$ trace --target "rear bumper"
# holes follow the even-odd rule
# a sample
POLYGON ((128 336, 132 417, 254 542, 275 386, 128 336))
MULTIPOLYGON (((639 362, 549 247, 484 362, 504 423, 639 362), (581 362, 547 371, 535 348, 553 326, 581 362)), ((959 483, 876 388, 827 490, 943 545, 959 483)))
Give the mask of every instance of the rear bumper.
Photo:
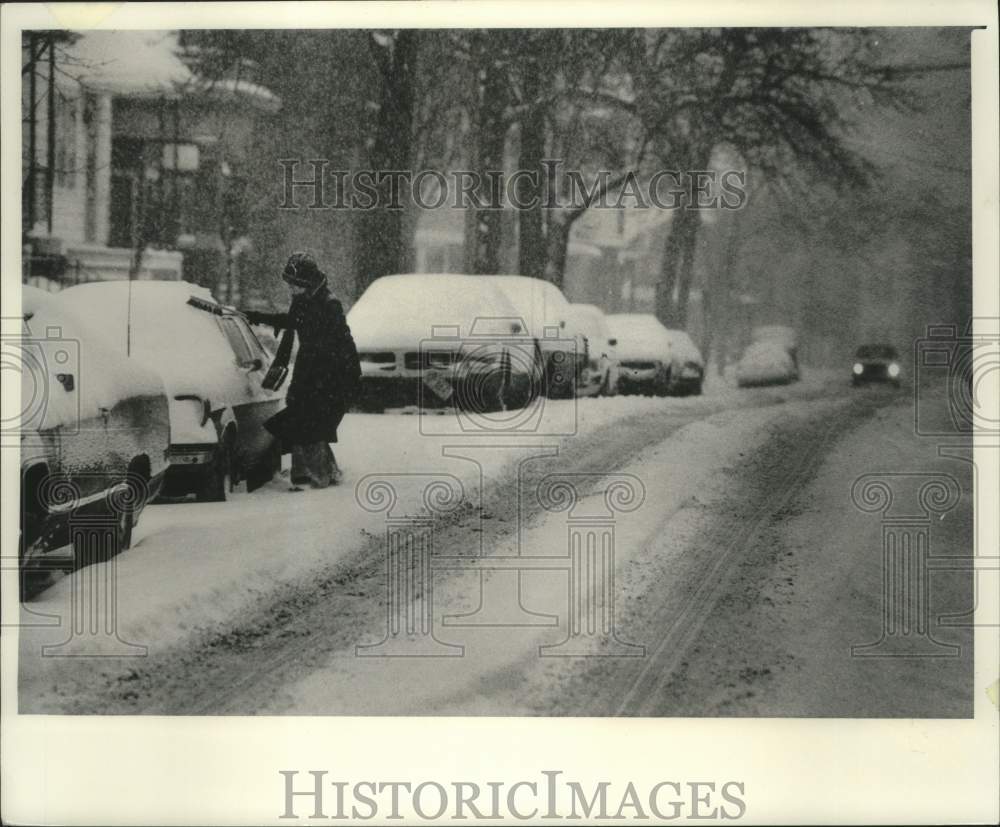
POLYGON ((215 443, 205 443, 192 445, 173 445, 168 448, 166 455, 167 462, 171 469, 178 468, 187 468, 193 466, 204 466, 211 463, 217 446, 215 443))

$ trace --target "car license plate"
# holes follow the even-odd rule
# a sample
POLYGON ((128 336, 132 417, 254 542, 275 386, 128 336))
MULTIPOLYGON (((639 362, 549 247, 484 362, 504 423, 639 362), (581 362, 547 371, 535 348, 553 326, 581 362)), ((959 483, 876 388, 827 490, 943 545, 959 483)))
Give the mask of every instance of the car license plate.
POLYGON ((685 367, 682 371, 682 378, 698 378, 700 375, 700 371, 695 368, 685 367))
POLYGON ((449 400, 453 394, 453 388, 441 372, 433 370, 425 370, 422 376, 422 380, 425 385, 441 399, 445 401, 449 400))

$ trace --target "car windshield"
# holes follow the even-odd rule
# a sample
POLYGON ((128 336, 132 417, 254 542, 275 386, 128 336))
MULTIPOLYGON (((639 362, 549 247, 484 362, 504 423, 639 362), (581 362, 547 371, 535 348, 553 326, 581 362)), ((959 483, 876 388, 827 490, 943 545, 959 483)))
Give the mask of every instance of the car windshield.
POLYGON ((897 358, 898 354, 895 348, 889 345, 875 344, 871 345, 863 345, 858 348, 856 355, 859 358, 892 359, 897 358))

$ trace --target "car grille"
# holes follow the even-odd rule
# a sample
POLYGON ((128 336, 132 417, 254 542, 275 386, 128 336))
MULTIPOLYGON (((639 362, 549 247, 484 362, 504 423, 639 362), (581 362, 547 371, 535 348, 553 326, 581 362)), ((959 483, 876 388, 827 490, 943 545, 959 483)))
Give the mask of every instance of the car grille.
POLYGON ((862 375, 866 378, 873 379, 883 379, 888 378, 888 373, 887 366, 883 364, 863 364, 863 371, 862 375))
POLYGON ((628 360, 620 362, 623 367, 638 370, 651 370, 656 368, 656 363, 651 361, 643 361, 628 360))
POLYGON ((362 362, 366 362, 378 364, 395 364, 395 354, 392 352, 360 352, 359 357, 362 362))
POLYGON ((446 368, 458 362, 458 353, 446 351, 436 351, 412 352, 404 353, 404 365, 407 370, 418 370, 428 368, 446 368))

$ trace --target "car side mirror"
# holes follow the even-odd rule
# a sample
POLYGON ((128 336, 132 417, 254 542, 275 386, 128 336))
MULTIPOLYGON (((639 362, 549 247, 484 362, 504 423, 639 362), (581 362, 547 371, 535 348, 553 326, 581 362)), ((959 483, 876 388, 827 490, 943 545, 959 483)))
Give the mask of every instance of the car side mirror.
POLYGON ((618 342, 619 341, 615 338, 612 338, 608 339, 608 346, 614 347, 617 346, 618 342))

